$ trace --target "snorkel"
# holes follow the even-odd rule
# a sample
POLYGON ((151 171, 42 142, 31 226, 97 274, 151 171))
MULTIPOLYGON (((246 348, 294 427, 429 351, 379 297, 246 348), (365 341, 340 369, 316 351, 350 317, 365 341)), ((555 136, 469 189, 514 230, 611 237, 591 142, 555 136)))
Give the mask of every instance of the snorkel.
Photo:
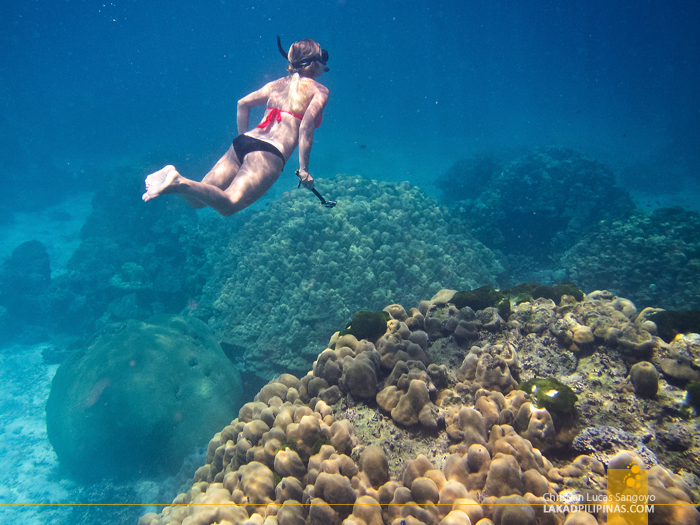
POLYGON ((291 67, 295 69, 302 69, 311 65, 314 61, 318 61, 323 67, 323 72, 328 72, 329 68, 326 66, 329 56, 328 51, 322 48, 320 54, 311 56, 298 61, 293 62, 289 61, 288 54, 284 49, 281 43, 281 39, 279 35, 277 35, 277 40, 278 50, 284 58, 290 62, 291 67))

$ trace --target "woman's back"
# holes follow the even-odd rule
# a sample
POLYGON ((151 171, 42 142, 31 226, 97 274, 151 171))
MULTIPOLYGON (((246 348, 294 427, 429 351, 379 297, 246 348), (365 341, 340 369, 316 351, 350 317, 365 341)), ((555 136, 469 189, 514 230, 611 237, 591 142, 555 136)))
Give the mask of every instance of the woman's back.
POLYGON ((287 160, 297 146, 299 139, 299 131, 307 112, 309 112, 310 125, 316 126, 320 121, 322 109, 328 96, 327 88, 314 80, 309 78, 302 78, 299 87, 291 93, 290 86, 293 76, 286 76, 271 83, 266 86, 269 91, 266 113, 262 123, 272 120, 262 127, 254 127, 245 134, 272 144, 280 150, 287 160), (276 109, 281 111, 269 117, 270 113, 276 109))

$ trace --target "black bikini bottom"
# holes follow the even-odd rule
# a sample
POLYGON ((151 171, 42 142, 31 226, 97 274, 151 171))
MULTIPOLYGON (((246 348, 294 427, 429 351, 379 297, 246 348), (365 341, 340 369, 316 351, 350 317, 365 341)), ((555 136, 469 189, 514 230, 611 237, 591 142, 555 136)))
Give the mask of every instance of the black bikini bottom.
POLYGON ((246 154, 256 151, 262 151, 269 152, 279 157, 285 164, 285 159, 283 155, 274 145, 256 138, 243 134, 241 134, 234 139, 232 143, 235 152, 240 162, 242 163, 246 154))

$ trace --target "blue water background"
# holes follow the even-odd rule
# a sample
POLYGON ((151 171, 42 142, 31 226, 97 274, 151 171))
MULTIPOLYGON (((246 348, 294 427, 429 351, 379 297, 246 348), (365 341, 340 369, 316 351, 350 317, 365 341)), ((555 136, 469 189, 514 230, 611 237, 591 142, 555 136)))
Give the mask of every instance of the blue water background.
MULTIPOLYGON (((345 0, 293 2, 271 1, 60 1, 46 2, 13 0, 0 4, 0 96, 2 100, 0 139, 1 206, 11 209, 44 205, 73 192, 95 188, 108 167, 137 165, 155 169, 171 162, 186 176, 199 180, 225 151, 236 132, 236 102, 240 97, 285 74, 285 62, 277 51, 275 36, 279 34, 285 46, 304 37, 316 38, 330 53, 330 72, 319 79, 330 88, 331 98, 312 152, 311 172, 323 178, 338 173, 360 174, 384 180, 408 180, 425 187, 455 161, 478 152, 516 152, 526 147, 554 144, 574 147, 613 167, 618 174, 641 165, 646 191, 676 190, 697 183, 700 161, 700 3, 693 1, 484 1, 442 2, 345 0)), ((288 190, 293 184, 294 158, 274 191, 288 190)))
MULTIPOLYGON (((555 144, 575 148, 610 166, 629 189, 653 196, 685 190, 686 202, 699 202, 700 159, 700 3, 694 0, 484 1, 248 1, 117 0, 113 2, 66 0, 4 0, 0 5, 0 224, 7 227, 11 213, 46 209, 82 193, 94 190, 121 165, 148 172, 171 162, 189 178, 200 179, 228 147, 236 132, 236 102, 240 97, 287 73, 274 38, 279 34, 286 46, 303 37, 315 38, 330 52, 330 72, 319 79, 331 90, 331 99, 312 151, 311 172, 319 178, 346 172, 389 181, 407 180, 432 193, 431 182, 458 160, 483 151, 513 156, 532 147, 555 144)), ((4 405, 15 426, 7 425, 8 439, 0 443, 0 459, 14 472, 13 461, 26 461, 1 495, 4 502, 75 502, 76 494, 52 473, 46 491, 22 492, 37 484, 30 478, 43 462, 56 461, 43 435, 43 406, 49 384, 41 365, 41 349, 27 350, 28 357, 9 347, 0 376, 15 387, 2 386, 3 400, 18 397, 29 406, 19 418, 20 407, 4 405), (31 453, 19 449, 19 440, 30 435, 31 453), (24 392, 28 377, 36 389, 30 395, 24 392)), ((35 521, 14 516, 1 522, 59 523, 60 508, 53 520, 42 510, 5 508, 6 515, 37 512, 35 521)), ((295 157, 267 198, 275 198, 295 185, 295 157)))

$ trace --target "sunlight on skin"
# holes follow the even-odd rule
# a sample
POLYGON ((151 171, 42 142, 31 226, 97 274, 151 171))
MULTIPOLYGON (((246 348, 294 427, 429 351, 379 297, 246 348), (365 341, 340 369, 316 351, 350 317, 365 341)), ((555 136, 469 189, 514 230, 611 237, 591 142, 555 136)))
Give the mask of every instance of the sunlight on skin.
POLYGON ((146 189, 147 190, 142 196, 143 201, 148 201, 164 193, 164 192, 173 182, 180 175, 171 164, 148 176, 145 181, 146 189))

